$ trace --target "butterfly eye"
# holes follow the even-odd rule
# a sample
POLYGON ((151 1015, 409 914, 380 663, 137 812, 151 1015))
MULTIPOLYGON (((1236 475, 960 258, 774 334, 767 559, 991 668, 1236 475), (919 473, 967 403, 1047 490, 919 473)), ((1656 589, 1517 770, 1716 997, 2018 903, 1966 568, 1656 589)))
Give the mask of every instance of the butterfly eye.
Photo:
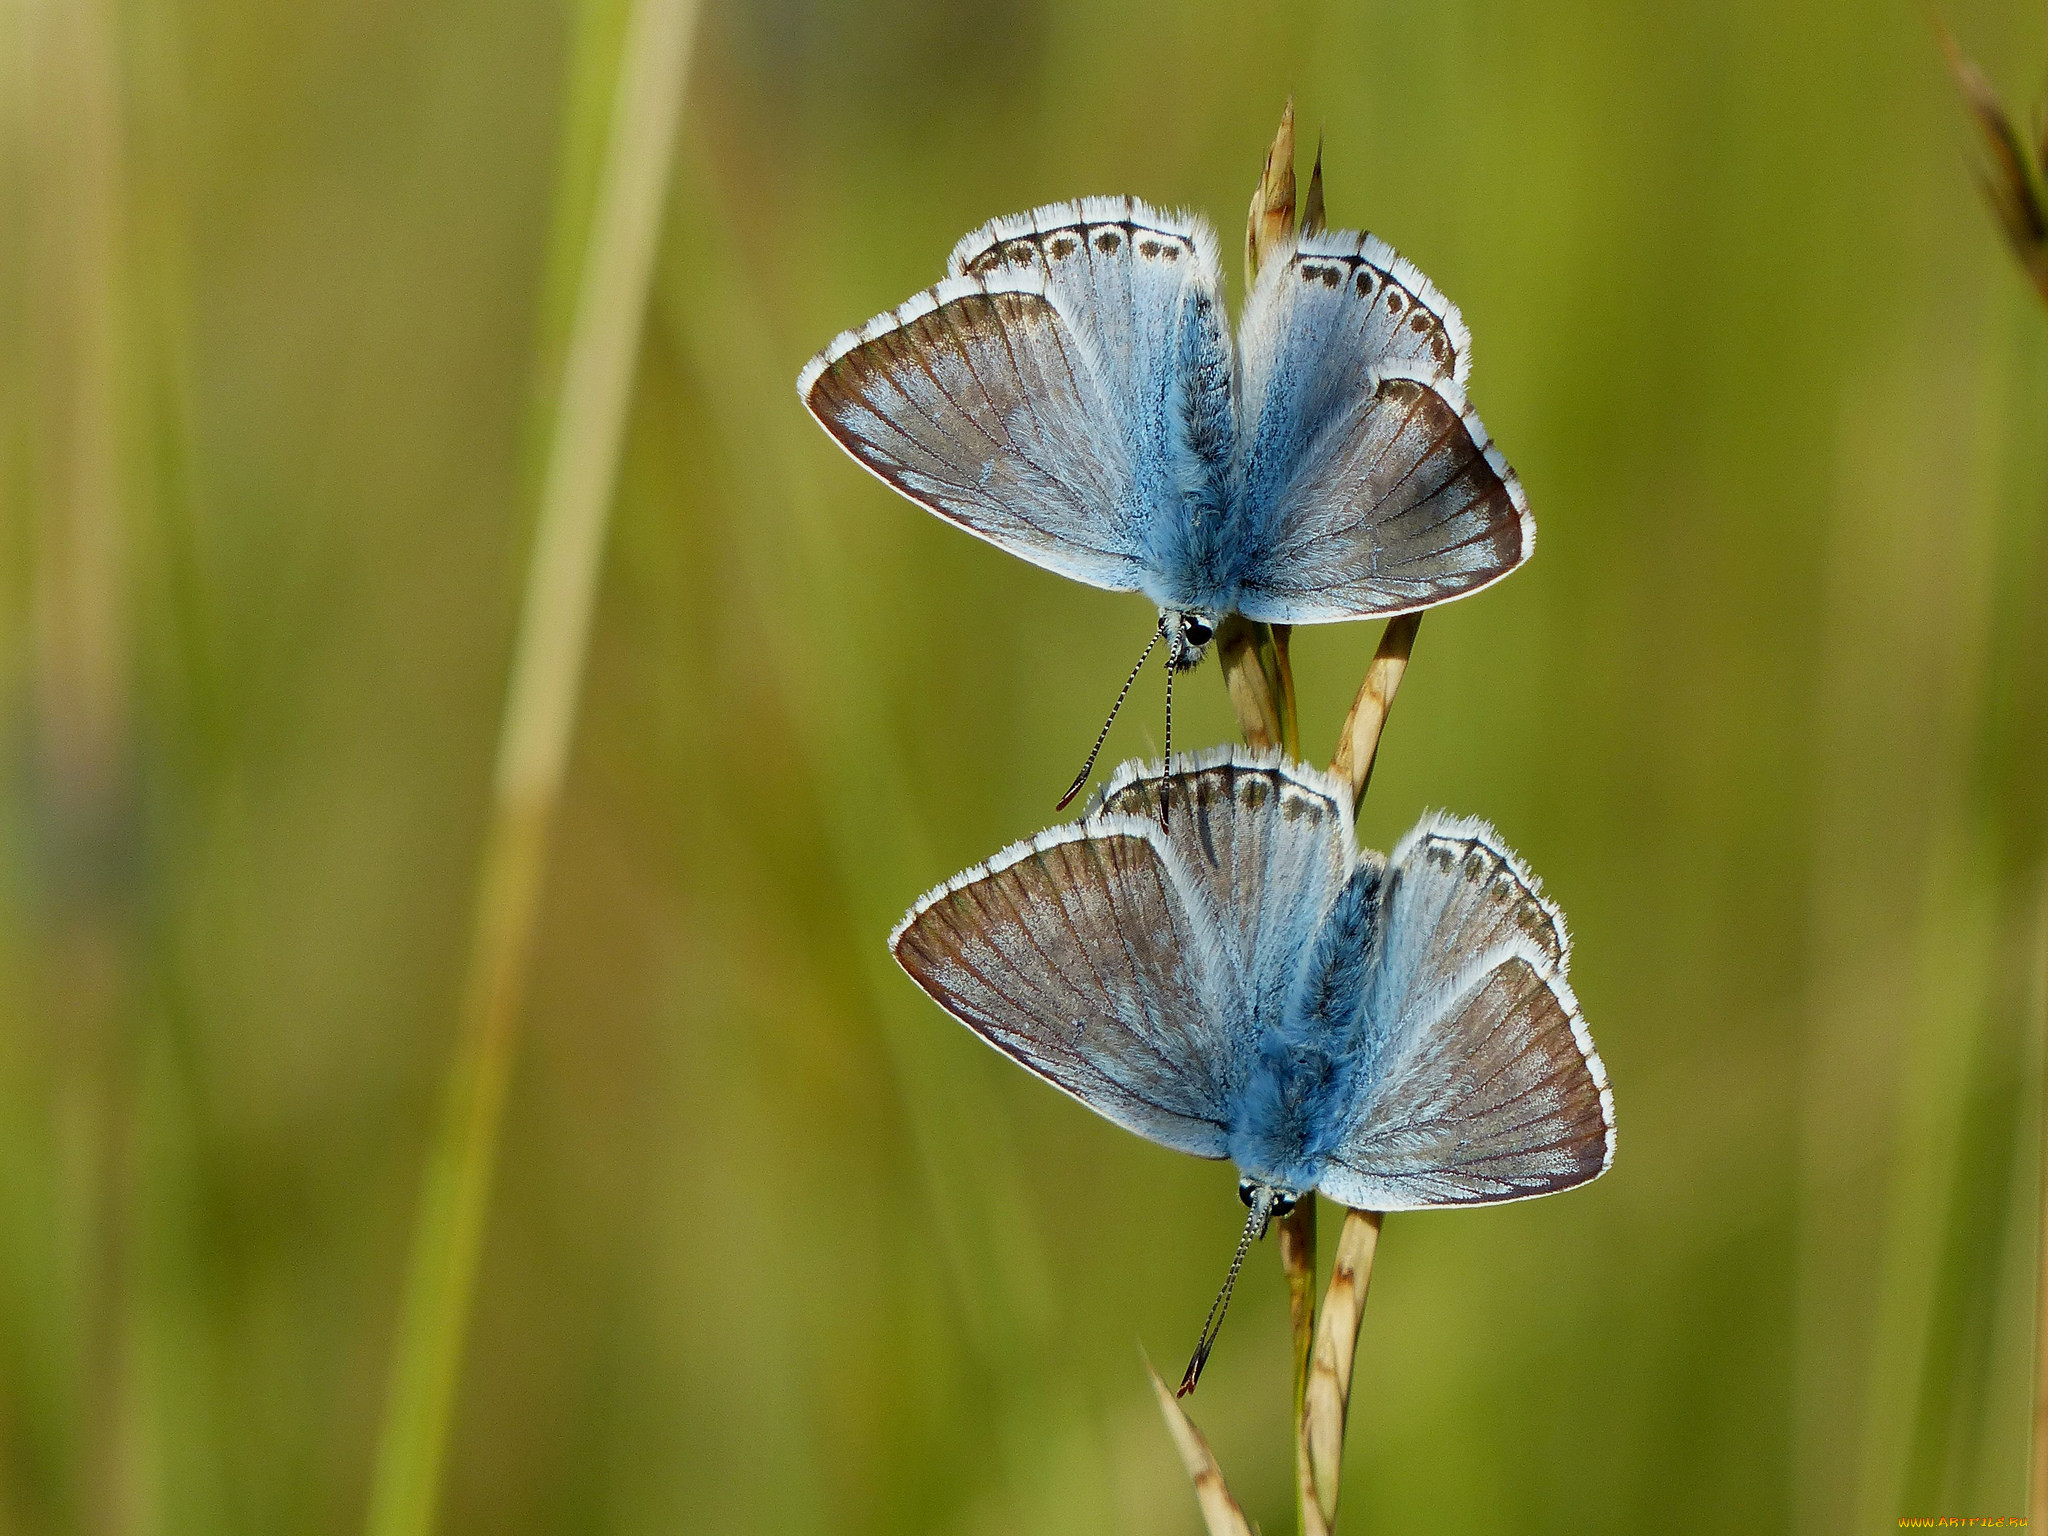
POLYGON ((1238 1192, 1241 1202, 1248 1207, 1252 1205, 1258 1186, 1255 1182, 1247 1178, 1241 1178, 1238 1188, 1238 1192))
POLYGON ((1196 647, 1206 646, 1213 637, 1213 630, 1209 623, 1199 617, 1190 615, 1182 620, 1182 632, 1184 640, 1189 644, 1196 647))

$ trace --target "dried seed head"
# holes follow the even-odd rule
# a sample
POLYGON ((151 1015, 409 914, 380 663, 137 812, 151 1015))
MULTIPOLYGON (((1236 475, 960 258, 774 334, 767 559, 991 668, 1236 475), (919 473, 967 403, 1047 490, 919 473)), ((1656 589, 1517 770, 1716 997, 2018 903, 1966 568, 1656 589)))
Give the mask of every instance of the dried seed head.
POLYGON ((1322 175, 1322 141, 1320 133, 1308 188, 1301 207, 1299 233, 1304 236, 1319 232, 1325 227, 1324 199, 1322 175))
MULTIPOLYGON (((1936 21, 1938 35, 1954 79, 1976 126, 1984 147, 1984 157, 1975 168, 1980 187, 1996 215, 2017 258, 2044 300, 2048 302, 2048 204, 2044 204, 2038 166, 2030 161, 2026 146, 1983 73, 1964 55, 1947 28, 1936 21)), ((2048 156, 2048 139, 2044 139, 2040 152, 2048 156)))
POLYGON ((1291 96, 1284 107, 1280 122, 1252 198, 1248 218, 1246 242, 1247 285, 1256 281, 1257 273, 1267 256, 1291 238, 1295 231, 1294 123, 1293 104, 1291 96))

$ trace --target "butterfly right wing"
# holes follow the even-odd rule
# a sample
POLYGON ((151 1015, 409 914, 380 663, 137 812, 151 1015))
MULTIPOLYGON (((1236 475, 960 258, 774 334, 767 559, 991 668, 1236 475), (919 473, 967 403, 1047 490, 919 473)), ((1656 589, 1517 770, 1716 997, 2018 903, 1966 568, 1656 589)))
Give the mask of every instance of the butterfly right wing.
POLYGON ((1563 1190, 1596 1177, 1612 1163, 1614 1119, 1611 1090, 1566 977, 1569 949, 1561 915, 1520 860, 1482 822, 1438 816, 1427 819, 1403 841, 1389 861, 1382 901, 1382 926, 1366 987, 1356 1107, 1319 1186, 1333 1199, 1358 1208, 1383 1210, 1502 1202, 1563 1190))
POLYGON ((1104 1117, 1167 1147, 1205 1157, 1224 1156, 1229 1047, 1220 1022, 1228 1014, 1210 971, 1203 913, 1190 903, 1160 845, 1156 825, 1125 816, 1053 829, 954 879, 921 899, 891 937, 892 952, 908 974, 944 1008, 994 1045, 1104 1117))
POLYGON ((1479 590, 1516 569, 1533 551, 1534 526, 1521 485, 1464 399, 1471 341, 1457 311, 1418 271, 1375 237, 1328 230, 1303 239, 1297 252, 1263 270, 1241 325, 1241 542, 1249 554, 1239 572, 1238 609, 1248 617, 1273 622, 1315 622, 1411 611, 1479 590))

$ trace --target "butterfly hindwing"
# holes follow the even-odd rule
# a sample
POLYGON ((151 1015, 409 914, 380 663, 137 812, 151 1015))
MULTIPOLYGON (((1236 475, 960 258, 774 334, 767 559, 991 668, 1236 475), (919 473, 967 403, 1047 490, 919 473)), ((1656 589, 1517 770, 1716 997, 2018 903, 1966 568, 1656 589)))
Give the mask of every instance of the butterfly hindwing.
POLYGON ((1242 550, 1236 606, 1248 617, 1275 622, 1316 622, 1409 611, 1477 591, 1518 567, 1533 550, 1534 526, 1520 485, 1464 399, 1471 342, 1457 311, 1422 275, 1374 237, 1349 232, 1323 232, 1304 238, 1294 255, 1268 263, 1249 301, 1239 335, 1241 463, 1235 535, 1242 550))
POLYGON ((1388 864, 1379 935, 1367 980, 1355 1106, 1320 1188, 1344 1204, 1380 1210, 1505 1201, 1558 1191, 1594 1178, 1610 1164, 1613 1146, 1612 1096, 1565 973, 1570 953, 1560 915, 1519 859, 1482 823, 1433 816, 1405 838, 1388 864))
POLYGON ((1008 1054, 1110 1120, 1168 1147, 1206 1157, 1222 1157, 1231 1044, 1221 1027, 1229 992, 1212 977, 1201 930, 1207 916, 1192 905, 1154 824, 1113 816, 1053 830, 951 881, 921 900, 890 939, 897 961, 942 1007, 1008 1054))

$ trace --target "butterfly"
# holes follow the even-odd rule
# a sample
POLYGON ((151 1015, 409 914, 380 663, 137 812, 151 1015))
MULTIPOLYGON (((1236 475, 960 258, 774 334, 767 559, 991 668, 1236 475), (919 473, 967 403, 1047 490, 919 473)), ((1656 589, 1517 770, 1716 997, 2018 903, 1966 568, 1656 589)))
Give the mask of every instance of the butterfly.
POLYGON ((912 501, 1031 563, 1100 588, 1142 592, 1156 604, 1171 676, 1200 662, 1225 615, 1293 625, 1401 614, 1476 592, 1515 570, 1533 551, 1535 527, 1521 486, 1465 399, 1471 339, 1455 307, 1416 269, 1371 234, 1323 230, 1302 234, 1262 265, 1234 339, 1226 328, 1216 236, 1204 220, 1124 198, 1083 198, 992 221, 956 244, 942 282, 832 342, 801 369, 797 390, 812 415, 853 458, 912 501))
MULTIPOLYGON (((1351 790, 1341 780, 1271 754, 1227 747, 1190 759, 1181 771, 1128 762, 1097 792, 1082 820, 1047 831, 948 881, 919 900, 889 939, 895 959, 921 988, 982 1038, 1102 1116, 1168 1149, 1236 1162, 1249 1215, 1230 1275, 1270 1219, 1314 1191, 1348 1207, 1380 1211, 1499 1203, 1564 1191, 1608 1169, 1614 1150, 1613 1094, 1567 979, 1570 948, 1562 915, 1524 864, 1484 822, 1438 814, 1424 818, 1387 857, 1355 847, 1351 790)), ((1192 1390, 1229 1300, 1227 1281, 1181 1389, 1192 1390)))

